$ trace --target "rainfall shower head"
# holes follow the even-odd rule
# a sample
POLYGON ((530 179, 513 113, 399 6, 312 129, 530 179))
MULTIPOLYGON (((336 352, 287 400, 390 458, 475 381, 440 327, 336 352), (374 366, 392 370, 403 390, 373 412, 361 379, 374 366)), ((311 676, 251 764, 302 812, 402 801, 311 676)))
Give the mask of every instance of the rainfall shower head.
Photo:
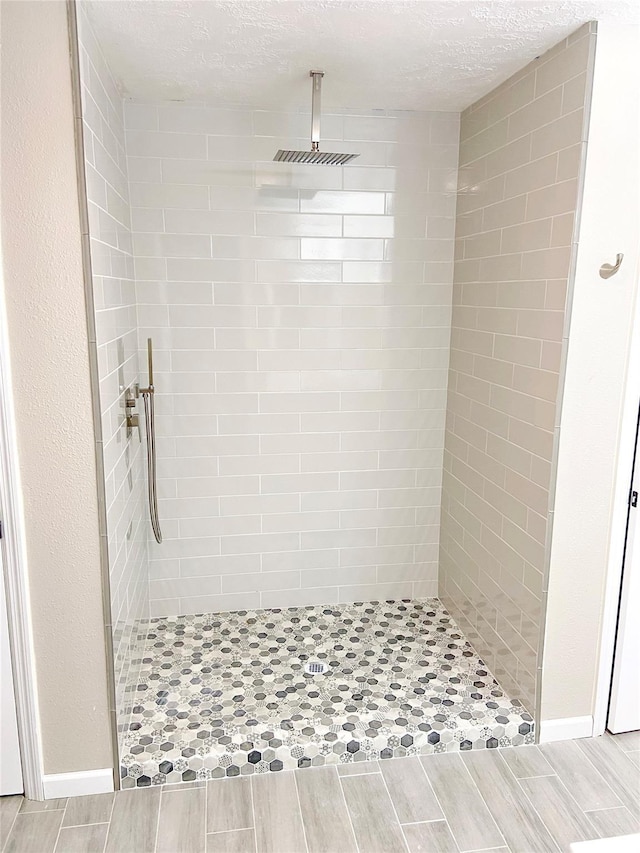
POLYGON ((279 149, 274 157, 274 161, 293 163, 329 165, 344 165, 360 155, 356 153, 338 153, 320 152, 319 148, 320 134, 321 88, 321 82, 324 72, 316 71, 311 71, 310 76, 312 80, 312 114, 311 151, 303 151, 279 149))
POLYGON ((320 152, 317 148, 310 151, 299 151, 295 150, 279 149, 274 157, 274 161, 281 162, 308 164, 333 165, 344 165, 360 155, 359 154, 349 153, 336 153, 320 152))

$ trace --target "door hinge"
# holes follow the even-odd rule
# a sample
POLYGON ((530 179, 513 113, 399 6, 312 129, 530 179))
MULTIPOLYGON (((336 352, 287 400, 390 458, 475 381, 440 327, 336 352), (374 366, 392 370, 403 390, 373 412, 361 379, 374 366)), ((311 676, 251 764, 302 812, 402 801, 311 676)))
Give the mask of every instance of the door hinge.
POLYGON ((630 503, 631 507, 636 508, 637 508, 638 504, 638 491, 634 490, 631 493, 630 503))

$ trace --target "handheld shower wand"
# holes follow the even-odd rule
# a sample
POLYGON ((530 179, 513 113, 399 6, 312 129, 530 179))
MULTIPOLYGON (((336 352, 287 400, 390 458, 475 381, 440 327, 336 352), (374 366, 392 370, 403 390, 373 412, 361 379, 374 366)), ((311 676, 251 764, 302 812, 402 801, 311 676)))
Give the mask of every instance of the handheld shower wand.
POLYGON ((162 535, 158 511, 157 496, 157 478, 155 432, 155 420, 153 370, 153 356, 152 339, 148 338, 147 344, 148 364, 148 386, 144 388, 138 388, 138 394, 142 395, 144 404, 147 456, 147 474, 149 507, 151 524, 155 539, 158 543, 162 543, 162 535))

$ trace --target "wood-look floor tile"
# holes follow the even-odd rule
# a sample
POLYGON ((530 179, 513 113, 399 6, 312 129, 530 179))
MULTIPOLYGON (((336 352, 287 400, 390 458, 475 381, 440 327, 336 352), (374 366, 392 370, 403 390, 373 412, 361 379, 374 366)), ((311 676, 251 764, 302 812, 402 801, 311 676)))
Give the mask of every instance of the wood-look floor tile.
POLYGON ((13 796, 4 796, 0 797, 0 852, 4 849, 9 833, 21 806, 23 798, 21 794, 13 796))
POLYGON ((17 815, 10 833, 5 849, 5 853, 53 853, 63 816, 62 810, 50 810, 17 815))
POLYGON ((381 762, 381 770, 398 818, 401 824, 445 819, 444 815, 418 758, 400 758, 381 762))
POLYGON ((133 790, 126 790, 116 793, 106 844, 105 853, 120 853, 132 851, 136 853, 154 853, 161 795, 161 787, 150 787, 133 790))
POLYGON ((584 812, 587 816, 595 828, 600 838, 607 838, 636 833, 640 832, 640 819, 633 816, 629 810, 625 807, 606 809, 584 812))
POLYGON ((60 798, 56 799, 50 799, 42 801, 38 801, 25 799, 22 800, 20 811, 21 814, 38 812, 42 811, 61 810, 65 808, 67 804, 67 798, 60 798))
MULTIPOLYGON (((559 848, 532 806, 521 787, 496 750, 478 750, 464 753, 464 761, 500 830, 508 846, 514 851, 530 853, 551 853, 559 848)), ((476 849, 487 845, 477 844, 476 849)))
POLYGON ((394 812, 392 803, 387 792, 382 776, 378 774, 368 774, 342 777, 341 782, 359 850, 368 853, 406 853, 407 849, 401 829, 394 812))
POLYGON ((612 788, 607 785, 599 772, 580 749, 576 741, 564 741, 541 745, 540 750, 560 779, 569 790, 580 807, 585 810, 617 807, 623 804, 612 788))
POLYGON ((156 848, 155 853, 205 853, 206 790, 202 788, 194 788, 182 792, 174 791, 162 795, 160 809, 156 848))
POLYGON ((335 767, 317 767, 310 770, 295 771, 296 780, 304 829, 309 853, 333 853, 338 850, 342 853, 357 853, 354 836, 339 779, 335 767))
POLYGON ((216 833, 207 835, 206 840, 206 853, 255 853, 255 834, 253 829, 245 829, 216 833))
POLYGON ((624 754, 631 760, 634 765, 640 769, 640 751, 631 751, 624 754))
POLYGON ((521 746, 500 750, 500 754, 507 764, 514 775, 518 779, 540 776, 552 775, 556 772, 554 770, 535 744, 528 746, 521 746))
POLYGON ((63 827, 76 826, 89 824, 108 823, 110 819, 115 794, 111 793, 100 794, 69 798, 63 821, 63 827))
POLYGON ((626 732, 614 735, 607 735, 611 737, 616 745, 626 752, 633 751, 640 751, 640 731, 633 731, 629 732, 626 732))
POLYGON ((452 752, 426 756, 421 759, 422 764, 444 813, 452 833, 461 850, 470 850, 504 845, 505 839, 488 809, 476 785, 465 766, 459 754, 452 752))
POLYGON ((586 738, 575 741, 581 750, 589 759, 610 787, 615 791, 622 803, 635 815, 640 814, 640 775, 638 769, 614 742, 611 738, 586 738))
POLYGON ((436 820, 430 822, 416 823, 403 826, 403 831, 410 853, 459 853, 459 849, 453 837, 445 820, 436 820))
POLYGON ((287 772, 268 773, 251 777, 256 833, 256 844, 258 853, 305 853, 306 846, 295 781, 293 773, 287 772))
POLYGON ((247 777, 238 777, 228 779, 210 781, 207 785, 207 833, 253 828, 254 824, 251 789, 251 780, 247 777))
POLYGON ((358 775, 380 772, 380 763, 376 760, 364 761, 341 764, 337 765, 337 771, 339 776, 358 775))
POLYGON ((88 825, 72 826, 61 829, 55 849, 55 853, 103 853, 108 829, 108 823, 96 823, 88 825))
POLYGON ((545 825, 562 851, 569 851, 572 843, 594 839, 598 837, 597 831, 557 776, 522 779, 520 784, 545 825))

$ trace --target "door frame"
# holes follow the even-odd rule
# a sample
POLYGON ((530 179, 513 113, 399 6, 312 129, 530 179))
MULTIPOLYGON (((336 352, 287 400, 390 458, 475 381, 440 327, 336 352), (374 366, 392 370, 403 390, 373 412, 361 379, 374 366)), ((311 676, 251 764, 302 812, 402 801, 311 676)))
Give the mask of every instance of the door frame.
POLYGON ((4 560, 4 578, 18 729, 25 796, 30 799, 44 800, 44 768, 31 614, 28 579, 28 568, 24 511, 23 506, 11 375, 7 315, 2 274, 2 257, 0 248, 0 508, 3 524, 4 560))
POLYGON ((636 292, 624 396, 621 404, 617 462, 611 516, 608 563, 605 583, 599 656, 596 678, 593 724, 593 736, 599 736, 605 733, 610 698, 622 581, 630 489, 636 442, 636 433, 640 403, 640 265, 635 272, 636 292))
POLYGON ((631 697, 635 695, 639 700, 640 685, 635 682, 630 672, 636 668, 635 660, 630 660, 634 648, 638 651, 636 639, 632 639, 634 615, 633 604, 637 595, 636 590, 640 591, 640 527, 638 523, 637 512, 632 508, 631 499, 634 490, 640 486, 640 408, 637 423, 635 452, 630 484, 623 566, 610 695, 607 716, 607 730, 615 734, 640 728, 640 708, 631 697), (630 721, 631 728, 625 727, 630 721), (631 712, 630 706, 636 710, 631 712))

